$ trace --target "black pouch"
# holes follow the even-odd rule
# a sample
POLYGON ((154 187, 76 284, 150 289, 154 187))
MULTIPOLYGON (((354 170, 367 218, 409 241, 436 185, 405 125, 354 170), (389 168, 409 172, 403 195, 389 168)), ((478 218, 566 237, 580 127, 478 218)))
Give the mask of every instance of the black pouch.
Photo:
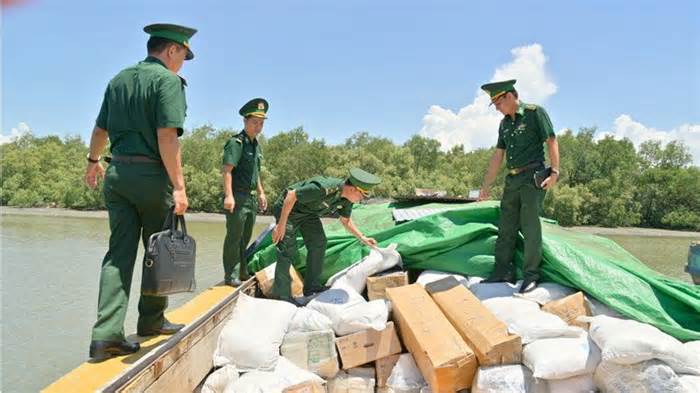
POLYGON ((187 234, 184 216, 175 215, 171 208, 164 224, 163 231, 152 234, 149 238, 143 268, 141 293, 147 295, 159 296, 185 292, 193 292, 196 288, 194 273, 195 269, 196 243, 194 239, 187 234), (178 223, 182 228, 178 231, 178 223))
POLYGON ((541 185, 543 181, 549 177, 551 175, 552 171, 551 167, 545 167, 544 169, 538 170, 534 172, 534 180, 536 188, 542 189, 541 185))

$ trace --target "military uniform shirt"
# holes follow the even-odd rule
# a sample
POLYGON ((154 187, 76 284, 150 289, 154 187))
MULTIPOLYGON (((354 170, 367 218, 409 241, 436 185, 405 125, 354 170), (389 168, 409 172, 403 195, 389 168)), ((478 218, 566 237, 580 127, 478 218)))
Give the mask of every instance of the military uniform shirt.
POLYGON ((178 128, 178 136, 182 135, 186 113, 185 80, 169 70, 165 66, 159 59, 149 56, 144 60, 122 71, 111 80, 105 92, 100 111, 95 125, 108 131, 110 142, 110 150, 113 155, 143 155, 160 161, 157 133, 157 128, 178 128))
POLYGON ((543 144, 549 137, 555 137, 550 119, 544 108, 531 104, 527 104, 520 102, 514 119, 507 115, 500 122, 497 148, 506 150, 506 164, 508 169, 523 167, 532 162, 544 161, 544 149, 543 144))
POLYGON ((257 187, 262 157, 262 153, 257 138, 251 141, 244 131, 228 140, 224 147, 223 164, 235 166, 232 172, 232 185, 233 191, 248 191, 255 190, 257 187))
POLYGON ((298 216, 309 215, 317 217, 337 213, 341 216, 347 218, 351 216, 353 203, 345 198, 341 197, 342 189, 345 183, 345 179, 318 176, 295 184, 288 188, 295 190, 296 194, 297 200, 290 216, 298 216))

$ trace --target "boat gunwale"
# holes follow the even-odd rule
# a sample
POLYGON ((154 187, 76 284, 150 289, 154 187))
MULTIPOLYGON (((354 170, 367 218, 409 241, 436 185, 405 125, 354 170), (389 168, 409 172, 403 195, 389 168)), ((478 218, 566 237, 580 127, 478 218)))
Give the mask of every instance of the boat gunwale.
MULTIPOLYGON (((154 383, 172 367, 176 365, 185 354, 193 348, 206 336, 207 331, 196 341, 185 348, 178 348, 179 345, 192 335, 199 333, 199 329, 203 327, 209 321, 214 318, 235 302, 241 293, 255 293, 257 281, 254 277, 244 283, 193 322, 169 338, 154 350, 145 355, 134 365, 101 387, 99 391, 107 393, 119 392, 128 390, 133 383, 139 381, 141 377, 153 370, 151 381, 146 388, 154 383), (165 367, 158 370, 159 360, 165 358, 174 350, 180 351, 177 357, 165 367)), ((222 319, 215 326, 219 325, 226 319, 222 319)))

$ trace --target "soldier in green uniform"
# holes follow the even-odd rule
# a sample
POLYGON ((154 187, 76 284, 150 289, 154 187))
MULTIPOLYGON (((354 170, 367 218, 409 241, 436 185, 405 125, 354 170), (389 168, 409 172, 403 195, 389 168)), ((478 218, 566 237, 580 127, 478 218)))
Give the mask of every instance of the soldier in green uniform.
POLYGON ((272 234, 273 243, 276 243, 277 259, 273 289, 272 290, 274 297, 292 302, 291 291, 291 280, 289 269, 295 258, 297 251, 296 241, 297 231, 301 233, 307 251, 306 270, 304 278, 304 295, 308 296, 326 289, 320 282, 326 246, 326 238, 320 217, 329 214, 339 214, 342 225, 363 243, 371 247, 376 247, 377 243, 375 239, 366 237, 354 224, 351 218, 352 206, 368 195, 368 190, 380 182, 379 177, 354 167, 346 179, 319 176, 289 186, 274 205, 274 213, 278 223, 272 234))
POLYGON ((523 282, 520 288, 521 293, 528 292, 536 288, 539 277, 539 267, 542 257, 542 236, 539 216, 542 209, 545 191, 555 185, 559 177, 559 157, 558 144, 548 115, 544 108, 536 105, 520 102, 514 86, 515 80, 485 84, 481 88, 490 95, 492 103, 504 116, 500 123, 496 150, 491 159, 480 193, 480 200, 488 199, 490 187, 496 177, 505 155, 507 173, 501 205, 498 235, 495 252, 495 268, 486 282, 510 281, 515 283, 515 269, 513 261, 518 233, 519 229, 524 237, 523 282), (541 182, 536 180, 535 173, 545 169, 543 144, 547 145, 552 173, 541 182))
POLYGON ((238 286, 249 277, 245 261, 245 249, 250 240, 255 222, 258 206, 264 211, 267 207, 267 202, 260 176, 260 171, 262 156, 257 136, 262 131, 269 105, 267 101, 262 98, 256 98, 249 101, 239 109, 239 113, 244 119, 244 130, 227 141, 224 148, 222 172, 223 176, 224 198, 224 208, 226 212, 226 235, 223 248, 224 281, 226 285, 238 286), (234 269, 239 266, 239 277, 234 277, 234 269))
MULTIPOLYGON (((195 57, 189 47, 189 40, 195 33, 196 29, 170 24, 155 24, 144 27, 144 31, 150 35, 147 45, 148 56, 142 61, 121 71, 108 84, 91 138, 85 180, 90 188, 97 187, 98 178, 104 177, 103 192, 109 216, 110 233, 109 248, 102 262, 97 320, 93 327, 89 354, 91 358, 101 359, 116 355, 130 354, 139 350, 139 344, 126 341, 123 327, 139 240, 146 244, 150 235, 162 229, 168 212, 173 206, 176 214, 185 214, 188 204, 181 164, 178 136, 182 135, 186 109, 185 82, 177 73, 185 61, 195 57), (99 162, 100 155, 109 139, 112 156, 106 172, 99 162)), ((185 325, 170 323, 164 316, 168 297, 141 295, 138 307, 139 313, 137 333, 142 336, 175 333, 185 325)))

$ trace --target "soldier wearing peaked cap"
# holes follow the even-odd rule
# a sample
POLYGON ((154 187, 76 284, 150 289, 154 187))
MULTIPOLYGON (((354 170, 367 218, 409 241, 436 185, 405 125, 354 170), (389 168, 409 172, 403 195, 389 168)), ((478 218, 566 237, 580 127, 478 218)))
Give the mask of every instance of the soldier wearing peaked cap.
POLYGON ((545 109, 537 105, 526 104, 518 100, 518 93, 514 87, 515 80, 484 84, 481 88, 491 97, 491 102, 504 116, 500 123, 496 148, 489 165, 480 193, 480 200, 488 199, 490 186, 494 181, 505 155, 507 171, 501 205, 499 224, 499 234, 496 242, 495 257, 495 268, 486 282, 508 281, 515 282, 515 272, 514 259, 518 230, 522 232, 524 239, 523 274, 523 282, 520 288, 521 294, 535 289, 539 278, 539 267, 542 257, 542 237, 540 215, 546 190, 553 187, 559 178, 559 156, 558 145, 550 119, 545 109), (544 144, 547 145, 552 171, 545 170, 544 144))
POLYGON ((272 237, 274 243, 276 243, 277 259, 273 289, 273 296, 284 300, 293 301, 291 294, 291 278, 288 269, 295 259, 297 253, 296 236, 300 232, 307 250, 306 269, 304 277, 304 295, 311 295, 326 289, 320 282, 326 246, 326 238, 320 217, 329 214, 338 214, 343 226, 363 243, 371 247, 376 247, 377 243, 375 239, 366 237, 354 224, 351 218, 352 206, 368 195, 370 189, 381 182, 377 176, 357 168, 353 168, 346 179, 319 176, 290 185, 277 201, 273 209, 277 222, 272 237))
POLYGON ((223 248, 224 281, 226 285, 237 286, 249 278, 245 258, 245 248, 250 240, 259 206, 263 211, 267 208, 267 202, 260 176, 262 153, 257 137, 262 131, 269 105, 264 98, 256 98, 249 101, 239 109, 239 114, 243 117, 244 130, 227 141, 224 148, 222 173, 223 177, 224 197, 224 208, 226 212, 226 235, 223 248), (238 266, 239 272, 238 277, 234 277, 234 270, 238 266))
MULTIPOLYGON (((188 42, 197 30, 170 24, 154 24, 145 27, 144 31, 150 35, 147 45, 148 56, 142 61, 121 71, 108 84, 91 138, 85 180, 90 188, 96 187, 99 178, 104 177, 103 192, 109 216, 110 233, 109 248, 102 262, 97 319, 93 327, 89 355, 93 358, 100 359, 139 351, 139 344, 126 341, 123 327, 139 240, 145 245, 151 234, 161 230, 169 210, 174 206, 175 214, 185 214, 188 204, 180 158, 180 148, 178 137, 182 135, 186 111, 185 80, 177 75, 184 62, 195 57, 188 42), (112 157, 106 172, 98 160, 109 139, 112 157)), ((143 336, 175 333, 185 325, 170 323, 164 316, 168 297, 142 295, 139 300, 137 333, 143 336)))

